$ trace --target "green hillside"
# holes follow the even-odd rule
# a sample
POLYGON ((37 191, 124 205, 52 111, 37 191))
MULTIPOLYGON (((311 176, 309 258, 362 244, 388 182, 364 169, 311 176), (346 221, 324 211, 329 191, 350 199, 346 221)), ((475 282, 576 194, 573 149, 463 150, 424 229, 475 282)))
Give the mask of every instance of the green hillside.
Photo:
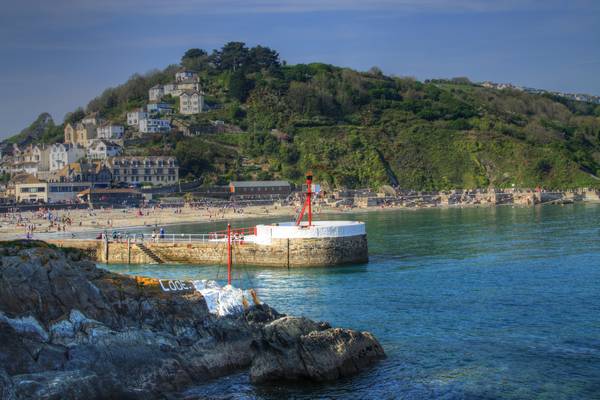
POLYGON ((50 114, 46 113, 41 113, 31 125, 24 129, 18 134, 11 137, 5 140, 5 144, 11 144, 26 145, 32 143, 41 143, 48 144, 53 143, 63 138, 63 130, 62 126, 56 126, 50 114))
MULTIPOLYGON (((421 82, 412 79, 385 76, 376 68, 363 72, 322 64, 284 65, 274 50, 259 46, 249 49, 242 43, 233 42, 210 54, 200 49, 191 49, 182 57, 181 66, 199 73, 210 111, 184 119, 206 132, 192 139, 175 134, 152 136, 134 151, 153 154, 174 153, 180 160, 182 177, 202 177, 208 183, 224 182, 232 178, 285 178, 299 182, 305 170, 312 169, 320 181, 336 186, 361 187, 391 184, 410 189, 429 189, 520 186, 527 187, 565 188, 600 185, 595 175, 600 174, 600 106, 546 95, 535 95, 513 90, 488 89, 471 83, 466 78, 421 82), (233 133, 215 132, 209 121, 223 120, 233 133)), ((169 66, 165 70, 134 76, 122 86, 109 89, 88 104, 86 111, 99 111, 106 117, 123 122, 125 112, 147 103, 147 89, 156 84, 170 82, 179 66, 169 66)))

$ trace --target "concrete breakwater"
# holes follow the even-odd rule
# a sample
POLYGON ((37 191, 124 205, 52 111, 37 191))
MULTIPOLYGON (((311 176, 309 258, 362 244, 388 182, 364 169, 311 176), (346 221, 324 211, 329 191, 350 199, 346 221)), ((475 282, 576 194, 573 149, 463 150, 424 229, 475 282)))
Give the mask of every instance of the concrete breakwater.
MULTIPOLYGON (((268 245, 246 241, 235 241, 232 245, 232 258, 234 265, 249 265, 275 267, 301 267, 324 266, 368 261, 368 247, 366 234, 352 236, 334 237, 272 239, 268 245)), ((206 265, 225 264, 227 260, 227 245, 226 241, 182 242, 147 242, 123 241, 119 242, 98 240, 48 240, 47 242, 63 247, 73 247, 82 250, 98 262, 103 263, 134 264, 163 263, 181 263, 206 265)))

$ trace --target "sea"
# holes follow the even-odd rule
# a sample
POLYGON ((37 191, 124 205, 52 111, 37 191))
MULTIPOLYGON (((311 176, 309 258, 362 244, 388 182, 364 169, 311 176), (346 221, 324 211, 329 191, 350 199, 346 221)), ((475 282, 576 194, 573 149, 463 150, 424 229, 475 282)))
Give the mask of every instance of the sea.
MULTIPOLYGON (((600 204, 573 204, 529 207, 462 208, 378 211, 353 214, 319 215, 318 219, 345 219, 360 220, 366 223, 369 246, 369 263, 319 268, 276 268, 234 267, 234 286, 256 289, 260 298, 281 312, 328 322, 332 325, 373 332, 388 353, 385 360, 358 375, 334 382, 317 384, 290 384, 277 382, 266 385, 252 385, 246 372, 196 384, 185 395, 238 399, 600 399, 600 204)), ((163 265, 100 265, 117 272, 169 279, 216 279, 224 284, 226 276, 225 266, 163 265)), ((224 228, 224 223, 167 226, 167 233, 202 232, 224 228)), ((235 222, 250 225, 259 221, 235 222)))

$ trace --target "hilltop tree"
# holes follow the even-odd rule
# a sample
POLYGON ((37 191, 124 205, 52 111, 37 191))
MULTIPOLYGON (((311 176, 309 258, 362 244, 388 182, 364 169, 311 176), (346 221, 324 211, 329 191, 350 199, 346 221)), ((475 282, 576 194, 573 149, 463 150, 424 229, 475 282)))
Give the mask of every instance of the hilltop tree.
POLYGON ((223 71, 237 71, 246 64, 247 64, 249 56, 249 51, 244 42, 229 42, 222 47, 221 51, 216 53, 217 57, 216 61, 219 69, 223 71))
POLYGON ((84 118, 85 114, 85 112, 83 108, 82 107, 78 107, 75 111, 67 113, 64 118, 64 124, 69 124, 67 123, 73 124, 79 121, 84 118))
POLYGON ((205 50, 196 48, 192 48, 185 52, 181 59, 181 63, 184 68, 197 72, 204 70, 207 70, 210 66, 211 58, 205 50))
POLYGON ((274 50, 273 50, 268 47, 264 47, 259 45, 250 49, 249 53, 248 68, 249 72, 253 72, 263 70, 270 70, 278 68, 281 66, 279 58, 279 54, 274 50))

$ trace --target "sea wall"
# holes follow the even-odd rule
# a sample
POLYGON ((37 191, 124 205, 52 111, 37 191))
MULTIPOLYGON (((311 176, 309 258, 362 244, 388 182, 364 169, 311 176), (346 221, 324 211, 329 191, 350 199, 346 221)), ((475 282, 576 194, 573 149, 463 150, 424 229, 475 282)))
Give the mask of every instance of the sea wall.
MULTIPOLYGON (((232 258, 234 264, 276 267, 300 267, 325 266, 368 261, 368 248, 366 235, 346 236, 348 237, 324 238, 274 239, 267 245, 244 242, 237 242, 232 245, 232 258)), ((179 263, 207 265, 227 264, 227 242, 204 242, 176 243, 164 242, 139 244, 134 242, 106 242, 99 240, 84 241, 70 240, 55 240, 49 242, 60 247, 74 247, 84 250, 100 263, 136 264, 157 263, 179 263)))

